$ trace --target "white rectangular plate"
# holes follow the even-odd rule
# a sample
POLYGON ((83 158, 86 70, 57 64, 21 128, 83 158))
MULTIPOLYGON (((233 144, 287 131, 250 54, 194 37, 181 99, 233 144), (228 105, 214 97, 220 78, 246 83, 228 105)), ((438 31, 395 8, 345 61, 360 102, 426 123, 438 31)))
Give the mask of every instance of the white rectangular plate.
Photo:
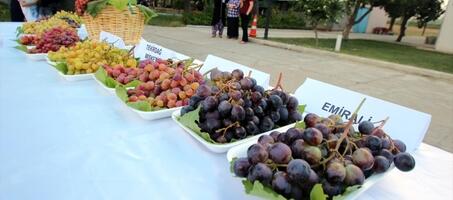
POLYGON ((35 61, 39 61, 46 60, 47 54, 48 53, 38 53, 34 54, 26 53, 25 54, 27 57, 28 58, 35 61))
MULTIPOLYGON (((182 107, 178 107, 165 109, 154 111, 143 111, 137 110, 129 106, 124 102, 115 94, 119 101, 123 103, 128 109, 137 114, 142 118, 146 120, 153 120, 170 117, 174 112, 179 112, 182 107)), ((99 83, 103 85, 103 84, 99 82, 99 83)), ((116 92, 114 91, 113 91, 114 93, 116 92)))
MULTIPOLYGON (((359 196, 373 185, 382 179, 386 175, 388 174, 395 168, 393 164, 392 165, 387 172, 378 174, 375 174, 365 180, 365 181, 361 188, 353 192, 346 196, 347 197, 343 200, 351 200, 358 199, 359 196)), ((246 142, 236 146, 232 148, 228 151, 226 156, 229 162, 234 158, 246 157, 247 155, 247 149, 252 145, 256 143, 257 143, 258 138, 253 138, 253 140, 249 140, 246 142)), ((283 127, 278 130, 281 131, 285 131, 289 128, 281 129, 285 127, 283 127)))
POLYGON ((193 137, 211 151, 217 153, 224 153, 235 146, 245 143, 249 141, 256 141, 260 136, 265 134, 269 134, 274 131, 285 130, 290 128, 294 126, 294 123, 263 133, 261 133, 257 135, 243 139, 231 143, 221 144, 216 144, 210 143, 206 141, 196 133, 192 131, 192 130, 180 123, 177 119, 180 115, 180 111, 177 111, 172 114, 172 119, 182 128, 193 137))
POLYGON ((62 77, 66 80, 69 81, 79 81, 92 79, 94 76, 94 74, 92 73, 88 74, 70 75, 66 75, 61 72, 54 67, 53 65, 57 63, 51 61, 47 59, 47 62, 50 66, 53 69, 62 77))
POLYGON ((106 86, 101 82, 97 79, 95 75, 93 75, 94 80, 103 88, 107 91, 113 94, 115 94, 115 88, 110 88, 106 86))

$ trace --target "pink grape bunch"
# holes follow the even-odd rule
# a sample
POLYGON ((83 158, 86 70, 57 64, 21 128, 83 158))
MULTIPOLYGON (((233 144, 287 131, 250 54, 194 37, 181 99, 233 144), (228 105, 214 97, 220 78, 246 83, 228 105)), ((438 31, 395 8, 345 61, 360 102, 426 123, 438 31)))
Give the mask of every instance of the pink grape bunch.
POLYGON ((71 28, 67 28, 55 27, 43 33, 40 38, 35 47, 29 50, 29 53, 47 53, 51 51, 55 52, 59 50, 61 46, 68 47, 75 45, 80 39, 75 30, 71 28))
POLYGON ((121 72, 121 68, 115 69, 107 69, 107 73, 116 79, 119 83, 126 84, 133 80, 139 80, 143 82, 134 88, 127 91, 129 97, 128 102, 146 101, 149 102, 152 107, 165 108, 173 108, 188 105, 189 98, 193 96, 195 92, 201 84, 204 84, 204 80, 202 74, 195 69, 185 65, 183 62, 175 62, 163 60, 158 60, 155 62, 150 60, 140 61, 138 68, 134 69, 126 69, 121 72))

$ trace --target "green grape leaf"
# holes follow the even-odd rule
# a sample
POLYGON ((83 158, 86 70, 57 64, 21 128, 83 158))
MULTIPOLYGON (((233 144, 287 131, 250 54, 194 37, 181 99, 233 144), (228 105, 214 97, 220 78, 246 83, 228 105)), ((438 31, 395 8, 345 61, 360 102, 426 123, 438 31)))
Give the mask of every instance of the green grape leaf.
POLYGON ((115 8, 119 10, 123 10, 126 9, 129 2, 128 0, 108 0, 108 3, 114 7, 115 8))
POLYGON ((316 184, 312 189, 310 193, 310 200, 326 200, 327 196, 324 192, 321 184, 316 184))
POLYGON ((115 88, 118 84, 119 86, 119 84, 116 80, 109 76, 108 75, 105 79, 105 83, 104 81, 105 86, 111 88, 115 88))
POLYGON ((234 170, 233 166, 234 168, 234 163, 237 159, 237 157, 236 157, 232 158, 232 160, 230 162, 230 172, 234 174, 234 170))
POLYGON ((19 35, 24 33, 23 27, 22 26, 18 26, 16 29, 16 37, 20 36, 19 35))
POLYGON ((129 0, 128 3, 132 5, 137 5, 137 0, 129 0))
POLYGON ((55 65, 53 65, 57 70, 66 75, 68 70, 67 65, 65 62, 60 62, 55 65))
POLYGON ((115 89, 116 94, 123 102, 127 102, 129 98, 128 99, 127 91, 125 87, 121 85, 117 85, 117 87, 115 89))
POLYGON ((297 111, 302 114, 303 113, 305 112, 306 104, 302 105, 300 105, 297 107, 297 111))
POLYGON ((301 129, 305 129, 306 127, 305 123, 303 122, 305 121, 297 121, 294 127, 297 128, 301 129))
POLYGON ((135 87, 142 83, 140 80, 134 80, 130 82, 125 85, 125 87, 135 87))
POLYGON ((88 12, 91 16, 95 17, 100 11, 106 7, 109 0, 96 0, 88 2, 86 12, 88 12))
POLYGON ((209 133, 203 132, 202 132, 197 123, 197 122, 199 119, 199 115, 200 105, 198 108, 190 112, 188 112, 182 116, 179 117, 178 120, 183 126, 187 127, 201 137, 207 142, 216 144, 216 142, 210 138, 210 137, 209 133))
POLYGON ((95 73, 95 75, 94 73, 96 79, 105 85, 106 77, 107 77, 107 73, 103 67, 99 67, 99 68, 95 73))
POLYGON ((335 196, 334 195, 333 200, 342 200, 346 199, 347 196, 357 190, 361 188, 361 185, 355 185, 353 186, 347 187, 344 193, 340 195, 335 196))
POLYGON ((28 50, 26 46, 24 45, 17 45, 19 46, 15 46, 14 48, 24 52, 27 53, 28 53, 28 50))
POLYGON ((244 186, 245 190, 245 191, 247 194, 259 197, 266 199, 273 200, 286 200, 284 197, 278 194, 270 188, 265 186, 258 181, 255 181, 252 185, 252 182, 248 180, 243 180, 242 182, 244 186))
POLYGON ((145 18, 145 24, 148 24, 151 19, 157 16, 158 16, 158 14, 148 7, 146 6, 144 6, 140 4, 136 5, 143 14, 145 18))
POLYGON ((139 101, 135 102, 127 102, 126 104, 131 107, 137 110, 144 111, 146 112, 153 111, 153 109, 150 104, 149 102, 145 101, 139 101))

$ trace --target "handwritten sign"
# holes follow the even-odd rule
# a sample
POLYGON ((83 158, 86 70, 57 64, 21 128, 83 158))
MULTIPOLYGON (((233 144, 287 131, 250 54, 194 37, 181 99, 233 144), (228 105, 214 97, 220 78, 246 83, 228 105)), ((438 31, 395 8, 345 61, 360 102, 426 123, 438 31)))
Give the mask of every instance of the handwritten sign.
POLYGON ((101 31, 99 40, 101 41, 105 41, 112 44, 116 47, 121 49, 125 49, 126 47, 125 43, 124 43, 123 39, 115 35, 108 32, 101 31))
POLYGON ((303 84, 296 90, 295 95, 298 99, 300 103, 307 104, 306 111, 317 114, 321 116, 328 116, 332 114, 338 114, 345 120, 349 119, 363 98, 367 99, 358 113, 357 122, 368 120, 373 122, 383 120, 388 116, 389 118, 383 129, 389 135, 394 139, 398 139, 404 141, 407 146, 407 151, 413 151, 418 148, 424 137, 431 121, 431 115, 424 113, 405 107, 352 91, 332 85, 308 78, 307 78, 303 84))
POLYGON ((166 48, 161 46, 157 44, 151 43, 147 41, 142 38, 139 43, 134 50, 134 56, 141 59, 150 59, 154 60, 159 59, 169 59, 182 60, 190 58, 190 57, 166 48))
POLYGON ((270 81, 270 75, 261 71, 242 65, 213 55, 208 55, 205 61, 203 66, 200 70, 201 73, 205 73, 210 70, 214 68, 217 68, 222 71, 227 71, 231 72, 235 69, 240 69, 245 73, 243 74, 248 74, 249 71, 252 71, 251 77, 255 78, 257 82, 257 84, 262 86, 266 89, 269 85, 270 81))

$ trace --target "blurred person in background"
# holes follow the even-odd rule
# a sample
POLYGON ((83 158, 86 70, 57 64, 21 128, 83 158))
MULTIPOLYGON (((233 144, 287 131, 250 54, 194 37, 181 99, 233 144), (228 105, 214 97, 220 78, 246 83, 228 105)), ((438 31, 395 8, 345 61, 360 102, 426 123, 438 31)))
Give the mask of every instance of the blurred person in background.
POLYGON ((11 21, 14 22, 23 22, 25 19, 25 17, 22 11, 21 6, 19 2, 19 0, 11 0, 10 3, 10 13, 11 21))
POLYGON ((212 36, 213 38, 216 37, 217 31, 218 33, 220 38, 222 38, 223 30, 225 24, 226 18, 226 0, 214 0, 214 7, 212 19, 211 23, 212 27, 212 36))
POLYGON ((227 6, 227 35, 228 39, 237 39, 239 34, 239 16, 240 4, 240 0, 229 0, 227 6))
POLYGON ((250 15, 253 9, 254 4, 254 0, 241 0, 240 9, 241 25, 243 32, 242 37, 241 44, 246 44, 244 43, 248 42, 248 27, 250 19, 250 15))

